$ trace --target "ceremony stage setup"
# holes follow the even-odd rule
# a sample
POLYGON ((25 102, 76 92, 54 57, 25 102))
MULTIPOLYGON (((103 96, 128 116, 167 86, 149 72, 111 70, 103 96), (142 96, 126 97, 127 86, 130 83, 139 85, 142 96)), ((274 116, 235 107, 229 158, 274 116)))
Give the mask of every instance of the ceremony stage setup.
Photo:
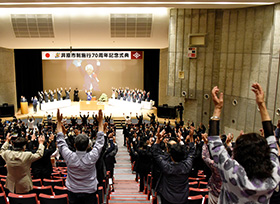
MULTIPOLYGON (((80 114, 84 115, 89 113, 90 117, 98 112, 99 109, 102 109, 104 114, 108 116, 112 114, 112 118, 124 118, 124 115, 127 116, 131 115, 132 118, 136 118, 136 114, 143 114, 145 119, 149 120, 147 114, 154 113, 156 116, 157 111, 156 107, 151 106, 153 102, 148 102, 142 101, 142 103, 136 103, 120 100, 115 99, 111 99, 107 102, 91 101, 83 101, 75 102, 68 100, 50 102, 41 104, 41 110, 39 110, 39 104, 37 113, 34 113, 32 104, 29 104, 28 109, 28 113, 22 114, 20 108, 16 115, 17 118, 26 118, 31 115, 37 118, 43 118, 50 114, 56 117, 56 113, 58 108, 59 108, 64 117, 70 118, 72 116, 79 116, 80 114)), ((10 118, 4 118, 8 120, 10 118)))

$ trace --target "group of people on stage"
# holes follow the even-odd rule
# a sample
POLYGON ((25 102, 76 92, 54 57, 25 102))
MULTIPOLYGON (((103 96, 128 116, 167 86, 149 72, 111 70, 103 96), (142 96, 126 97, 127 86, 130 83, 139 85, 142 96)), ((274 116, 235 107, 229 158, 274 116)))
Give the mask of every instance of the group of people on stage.
MULTIPOLYGON (((57 94, 57 98, 56 100, 58 101, 66 99, 70 99, 71 86, 69 89, 65 88, 64 91, 62 87, 60 89, 58 88, 53 90, 53 91, 49 89, 49 91, 45 90, 45 91, 38 92, 39 100, 40 103, 44 101, 45 103, 52 102, 55 100, 55 94, 57 94), (65 92, 65 96, 63 98, 63 92, 65 92)), ((75 100, 75 96, 74 94, 74 98, 75 100)))
POLYGON ((145 90, 141 90, 136 88, 134 89, 129 89, 127 86, 124 90, 124 88, 116 88, 112 87, 112 98, 115 99, 137 103, 142 103, 140 102, 145 101, 150 102, 151 100, 150 96, 150 92, 146 92, 145 90))
MULTIPOLYGON (((33 110, 36 114, 37 110, 38 102, 40 105, 44 102, 46 103, 51 102, 65 100, 70 99, 71 86, 69 89, 65 88, 64 91, 62 87, 60 89, 58 88, 53 90, 49 89, 49 91, 45 90, 46 91, 38 91, 38 97, 36 96, 32 97, 31 100, 31 101, 33 105, 33 110), (55 98, 55 93, 57 97, 55 98), (65 93, 64 97, 63 94, 63 93, 65 93)), ((74 96, 73 101, 79 101, 79 91, 77 87, 74 91, 74 96)), ((27 102, 27 101, 24 96, 21 96, 21 102, 27 102)))

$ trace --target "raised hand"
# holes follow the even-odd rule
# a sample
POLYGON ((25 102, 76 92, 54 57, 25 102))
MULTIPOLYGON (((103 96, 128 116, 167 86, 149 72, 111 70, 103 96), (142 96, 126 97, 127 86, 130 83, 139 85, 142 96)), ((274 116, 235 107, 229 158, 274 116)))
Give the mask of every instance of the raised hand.
POLYGON ((98 112, 97 118, 98 126, 98 131, 104 131, 103 128, 103 114, 101 108, 98 112))
POLYGON ((60 115, 60 111, 61 110, 57 109, 57 122, 60 123, 61 123, 61 122, 63 118, 63 114, 61 113, 60 115))
POLYGON ((205 144, 208 144, 208 134, 206 133, 202 133, 204 134, 201 134, 203 140, 205 144))
POLYGON ((39 136, 38 141, 39 144, 44 144, 45 140, 45 136, 44 135, 40 135, 42 136, 39 136))
POLYGON ((11 141, 12 135, 11 136, 10 132, 8 132, 6 138, 6 139, 9 143, 11 141))
POLYGON ((269 121, 271 120, 266 107, 264 100, 264 92, 262 88, 259 83, 256 83, 252 84, 252 90, 255 94, 256 100, 256 102, 260 110, 261 117, 262 121, 269 121))
POLYGON ((218 98, 219 89, 216 85, 212 90, 212 97, 215 107, 215 108, 220 109, 222 109, 223 105, 223 93, 220 93, 220 95, 218 98))
POLYGON ((252 86, 252 91, 255 93, 256 99, 257 104, 259 105, 263 103, 264 103, 264 93, 262 88, 258 83, 254 83, 252 86))
POLYGON ((62 125, 61 120, 62 122, 63 116, 63 114, 60 114, 60 110, 58 108, 57 113, 57 132, 63 132, 62 125))

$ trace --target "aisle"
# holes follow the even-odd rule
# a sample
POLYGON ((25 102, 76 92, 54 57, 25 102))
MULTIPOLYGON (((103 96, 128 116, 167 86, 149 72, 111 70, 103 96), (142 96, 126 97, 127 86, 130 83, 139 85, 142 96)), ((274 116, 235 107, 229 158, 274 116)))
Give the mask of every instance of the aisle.
POLYGON ((141 192, 139 192, 139 185, 135 180, 135 174, 132 174, 130 158, 128 151, 127 153, 127 149, 123 144, 123 137, 122 130, 117 130, 117 134, 116 138, 118 145, 118 152, 116 156, 117 164, 116 162, 114 178, 115 176, 114 185, 115 191, 111 193, 109 203, 123 203, 127 204, 132 203, 152 203, 148 200, 147 199, 147 195, 146 195, 141 192))

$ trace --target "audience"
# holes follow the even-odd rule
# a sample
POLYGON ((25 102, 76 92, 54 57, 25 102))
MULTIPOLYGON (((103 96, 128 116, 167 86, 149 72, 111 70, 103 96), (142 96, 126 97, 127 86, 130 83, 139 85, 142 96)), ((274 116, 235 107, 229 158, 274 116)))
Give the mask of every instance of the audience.
MULTIPOLYGON (((195 129, 195 124, 189 121, 185 124, 175 121, 174 127, 166 119, 162 125, 157 121, 154 114, 148 115, 150 122, 144 120, 143 114, 136 114, 137 123, 132 123, 131 114, 127 115, 123 114, 125 121, 123 126, 124 144, 129 152, 133 169, 136 173, 136 182, 140 177, 139 191, 143 193, 149 173, 153 176, 151 188, 159 195, 163 204, 179 204, 188 203, 189 191, 189 177, 198 177, 202 172, 204 179, 208 181, 209 197, 208 203, 279 203, 279 189, 278 185, 280 180, 278 152, 276 148, 279 141, 279 135, 280 123, 278 122, 274 136, 273 127, 264 102, 264 94, 260 85, 256 83, 252 86, 261 115, 263 127, 260 134, 252 133, 244 134, 242 130, 235 143, 232 134, 219 134, 219 124, 220 116, 223 106, 223 93, 218 96, 219 90, 217 86, 212 89, 212 96, 215 107, 209 123, 209 137, 206 131, 206 127, 201 123, 195 129)), ((36 129, 34 117, 27 121, 27 125, 22 121, 16 118, 11 122, 0 123, 0 127, 2 139, 6 135, 6 141, 3 145, 0 153, 7 165, 7 178, 6 187, 10 192, 21 193, 27 193, 32 191, 31 172, 34 178, 51 178, 52 169, 51 156, 56 150, 56 142, 60 152, 56 152, 56 158, 65 160, 68 170, 66 185, 69 191, 69 198, 70 204, 77 203, 96 203, 96 193, 98 185, 105 177, 106 171, 110 172, 109 178, 113 178, 118 148, 116 141, 116 127, 111 121, 112 115, 103 117, 102 111, 92 115, 92 123, 89 115, 71 116, 70 122, 63 118, 58 109, 57 122, 53 121, 49 114, 47 123, 38 123, 36 129), (15 168, 14 163, 20 154, 25 160, 19 164, 20 168, 15 168), (13 139, 13 150, 8 150, 9 142, 13 139), (56 128, 58 133, 54 133, 56 128), (103 127, 103 118, 105 122, 103 127)), ((139 90, 119 89, 114 89, 118 99, 127 100, 147 100, 148 93, 139 90)))

